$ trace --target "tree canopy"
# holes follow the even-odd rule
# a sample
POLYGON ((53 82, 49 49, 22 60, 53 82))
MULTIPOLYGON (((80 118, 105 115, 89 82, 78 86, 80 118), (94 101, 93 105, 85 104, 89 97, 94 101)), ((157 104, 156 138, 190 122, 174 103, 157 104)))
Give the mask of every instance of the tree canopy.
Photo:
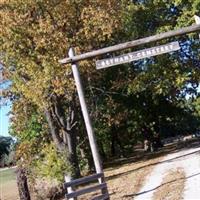
MULTIPOLYGON (((80 171, 83 175, 86 166, 92 171, 91 154, 89 148, 84 125, 70 66, 71 65, 61 66, 57 60, 67 56, 67 50, 73 46, 78 54, 89 51, 171 30, 190 25, 194 23, 193 15, 198 13, 200 6, 199 0, 188 1, 182 0, 167 1, 159 0, 142 1, 116 0, 79 1, 71 0, 56 0, 52 1, 40 0, 11 0, 0 2, 0 53, 3 66, 4 76, 12 82, 12 86, 5 94, 12 99, 13 104, 12 113, 11 134, 17 138, 19 142, 17 157, 25 157, 23 162, 32 172, 41 171, 41 176, 62 177, 64 173, 70 173, 75 177, 80 176, 80 171), (51 171, 52 163, 57 163, 55 168, 51 171)), ((157 42, 128 50, 105 55, 98 58, 113 56, 123 53, 178 40, 181 46, 180 51, 137 61, 107 69, 96 71, 94 65, 95 59, 80 62, 80 69, 90 113, 94 126, 98 144, 102 158, 105 160, 111 156, 124 156, 133 151, 133 145, 144 140, 143 128, 147 128, 152 134, 158 131, 163 138, 174 135, 193 133, 200 128, 199 90, 198 90, 200 78, 199 63, 199 41, 198 34, 194 33, 157 42)))
POLYGON ((13 143, 14 142, 12 138, 10 137, 8 137, 0 136, 0 161, 1 159, 4 155, 9 154, 9 153, 11 146, 13 143))

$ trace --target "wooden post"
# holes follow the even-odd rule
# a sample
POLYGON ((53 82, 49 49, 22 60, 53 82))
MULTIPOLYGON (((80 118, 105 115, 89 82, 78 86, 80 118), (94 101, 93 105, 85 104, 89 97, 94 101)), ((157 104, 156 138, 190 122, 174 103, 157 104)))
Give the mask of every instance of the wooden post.
MULTIPOLYGON (((96 171, 96 173, 103 173, 102 165, 95 137, 92 125, 88 111, 85 99, 84 92, 81 80, 80 74, 78 68, 78 64, 74 63, 72 63, 72 70, 75 81, 75 82, 77 89, 80 102, 81 108, 83 114, 84 120, 85 123, 88 136, 91 149, 94 162, 96 171)), ((74 49, 72 48, 70 48, 68 53, 69 57, 74 57, 75 55, 74 49)), ((105 186, 102 190, 102 194, 108 194, 107 186, 105 189, 105 186)), ((99 183, 101 184, 106 181, 104 181, 104 175, 103 177, 98 179, 99 183)), ((106 198, 109 199, 109 198, 110 197, 106 198)))
MULTIPOLYGON (((86 103, 85 100, 84 93, 81 81, 80 74, 78 69, 78 65, 76 63, 72 63, 72 69, 75 82, 77 89, 82 111, 85 123, 88 136, 91 149, 94 162, 96 171, 97 173, 101 173, 103 172, 100 158, 97 146, 95 137, 92 126, 86 103)), ((68 53, 69 57, 73 57, 75 56, 74 49, 72 48, 70 48, 68 53)))
MULTIPOLYGON (((72 187, 67 187, 67 194, 73 193, 74 191, 72 187)), ((67 183, 71 181, 71 176, 67 175, 65 177, 65 182, 67 183)), ((68 200, 77 200, 77 198, 71 198, 68 200)))

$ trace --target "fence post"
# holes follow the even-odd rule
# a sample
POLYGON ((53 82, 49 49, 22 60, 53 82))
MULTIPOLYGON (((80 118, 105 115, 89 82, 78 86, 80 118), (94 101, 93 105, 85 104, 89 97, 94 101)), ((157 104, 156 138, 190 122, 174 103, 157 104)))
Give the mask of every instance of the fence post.
MULTIPOLYGON (((71 176, 67 175, 65 177, 65 181, 66 183, 71 181, 71 176)), ((69 194, 73 192, 74 192, 73 188, 71 187, 67 187, 67 193, 69 194)), ((77 198, 71 198, 68 200, 77 200, 77 198)))
MULTIPOLYGON (((76 86, 78 93, 79 98, 82 112, 83 113, 84 121, 85 123, 88 136, 91 149, 94 162, 96 171, 96 173, 103 173, 102 165, 95 137, 92 125, 89 114, 85 99, 84 92, 80 75, 78 68, 78 64, 76 63, 72 63, 72 70, 76 86)), ((74 48, 70 48, 68 54, 70 59, 71 58, 75 56, 74 48)), ((100 184, 103 182, 104 182, 104 177, 98 179, 100 184)), ((108 194, 108 191, 104 189, 102 192, 104 194, 108 194)))

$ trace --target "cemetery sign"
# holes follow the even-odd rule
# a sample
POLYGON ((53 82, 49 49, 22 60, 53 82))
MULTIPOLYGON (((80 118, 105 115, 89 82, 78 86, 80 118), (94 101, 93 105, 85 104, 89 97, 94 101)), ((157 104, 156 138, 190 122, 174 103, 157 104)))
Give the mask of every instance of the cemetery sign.
POLYGON ((172 42, 167 44, 141 50, 118 56, 110 58, 99 60, 96 61, 96 68, 99 69, 105 68, 121 64, 127 63, 141 59, 150 57, 162 54, 167 53, 174 51, 176 51, 180 49, 179 43, 176 41, 177 42, 172 42))

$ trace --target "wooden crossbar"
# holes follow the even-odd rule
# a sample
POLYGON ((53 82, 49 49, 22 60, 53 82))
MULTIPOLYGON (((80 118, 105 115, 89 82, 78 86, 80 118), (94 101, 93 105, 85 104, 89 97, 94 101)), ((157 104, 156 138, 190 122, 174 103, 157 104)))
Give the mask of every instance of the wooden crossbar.
POLYGON ((96 174, 81 178, 64 183, 64 188, 67 189, 68 192, 69 193, 64 196, 68 199, 76 199, 76 197, 77 197, 84 194, 92 192, 97 190, 101 190, 103 194, 102 194, 99 196, 92 198, 95 200, 105 200, 109 199, 109 195, 107 191, 107 185, 105 182, 101 182, 104 181, 104 174, 102 173, 98 173, 96 174), (96 185, 89 186, 85 188, 77 190, 77 191, 74 190, 75 186, 80 186, 78 185, 84 184, 95 181, 97 181, 98 179, 99 183, 96 183, 96 185), (70 190, 71 189, 73 190, 70 190))
POLYGON ((92 192, 97 190, 101 190, 107 187, 106 183, 101 183, 103 184, 100 184, 86 188, 80 190, 67 194, 66 193, 66 198, 71 199, 69 198, 74 198, 84 194, 92 192))
POLYGON ((176 30, 174 30, 148 37, 131 41, 108 47, 97 50, 74 56, 69 58, 65 58, 61 60, 59 60, 60 64, 75 63, 75 62, 91 58, 108 53, 126 49, 153 42, 162 40, 163 39, 170 38, 176 36, 178 36, 194 32, 200 31, 200 24, 196 24, 198 25, 194 25, 186 27, 176 30))
POLYGON ((67 187, 71 187, 83 184, 90 182, 91 182, 98 179, 99 178, 103 178, 104 174, 103 176, 103 173, 99 173, 89 176, 81 178, 74 180, 73 180, 69 182, 64 183, 64 187, 67 188, 67 187))

